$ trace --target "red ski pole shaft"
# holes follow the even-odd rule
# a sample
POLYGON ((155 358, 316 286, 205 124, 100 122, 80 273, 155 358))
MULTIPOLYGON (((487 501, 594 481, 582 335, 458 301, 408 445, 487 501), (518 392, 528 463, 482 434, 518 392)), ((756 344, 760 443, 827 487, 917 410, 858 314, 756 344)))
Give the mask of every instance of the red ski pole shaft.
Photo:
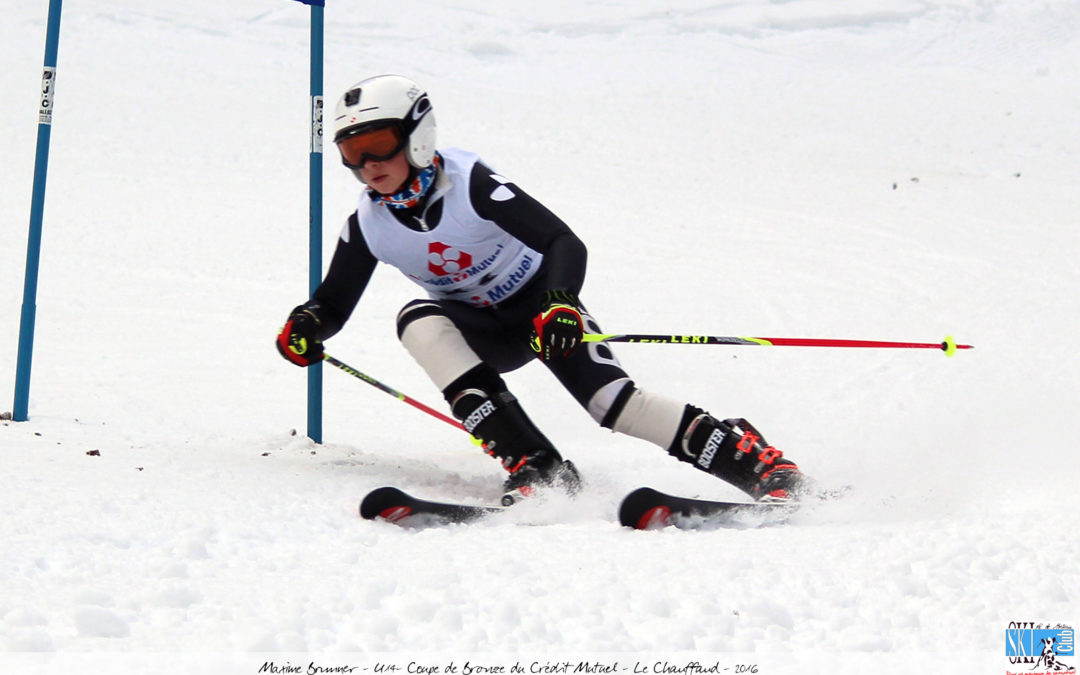
POLYGON ((324 361, 394 397, 418 409, 459 429, 465 430, 462 423, 422 403, 403 393, 392 388, 373 377, 355 369, 328 354, 324 354, 324 361))
POLYGON ((586 342, 623 342, 632 343, 717 345, 752 346, 789 346, 812 347, 900 349, 937 349, 945 352, 946 356, 952 356, 959 349, 974 349, 973 345, 957 344, 951 335, 940 342, 932 343, 838 339, 814 339, 771 337, 741 337, 686 335, 642 334, 587 334, 582 338, 586 342))

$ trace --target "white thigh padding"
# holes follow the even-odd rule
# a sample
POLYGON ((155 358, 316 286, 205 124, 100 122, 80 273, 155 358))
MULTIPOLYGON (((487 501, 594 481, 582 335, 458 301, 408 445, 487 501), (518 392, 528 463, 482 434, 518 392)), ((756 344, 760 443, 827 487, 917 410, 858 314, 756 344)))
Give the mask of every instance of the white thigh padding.
POLYGON ((401 337, 401 342, 413 358, 425 371, 434 384, 442 390, 467 371, 480 364, 481 360, 467 343, 460 331, 448 317, 441 315, 430 315, 411 321, 405 329, 401 337))

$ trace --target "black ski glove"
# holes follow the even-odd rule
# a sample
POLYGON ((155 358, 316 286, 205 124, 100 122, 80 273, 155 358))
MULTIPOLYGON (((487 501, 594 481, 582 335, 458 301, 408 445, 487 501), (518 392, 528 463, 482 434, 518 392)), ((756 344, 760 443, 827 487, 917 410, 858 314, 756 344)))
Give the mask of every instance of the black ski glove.
POLYGON ((550 290, 545 293, 539 313, 533 318, 532 348, 544 362, 566 357, 573 353, 581 342, 584 334, 583 310, 576 294, 571 291, 559 290, 550 290))
POLYGON ((306 367, 323 360, 324 351, 320 336, 322 323, 316 313, 319 308, 318 304, 307 304, 296 307, 290 314, 286 323, 279 333, 275 343, 280 354, 289 361, 301 367, 306 367))

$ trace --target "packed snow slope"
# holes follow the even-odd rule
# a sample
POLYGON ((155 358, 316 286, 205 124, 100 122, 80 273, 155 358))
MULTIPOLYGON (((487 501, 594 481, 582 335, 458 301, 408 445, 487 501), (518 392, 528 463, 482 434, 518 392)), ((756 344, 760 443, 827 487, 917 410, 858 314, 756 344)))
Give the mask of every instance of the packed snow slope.
MULTIPOLYGON (((854 486, 848 499, 807 513, 788 526, 751 530, 632 532, 616 524, 619 498, 641 484, 686 495, 739 497, 735 490, 646 444, 599 429, 538 363, 507 376, 512 389, 590 484, 577 502, 552 501, 476 526, 414 531, 358 519, 356 505, 369 489, 392 484, 422 496, 488 503, 499 496, 502 471, 457 431, 334 369, 325 370, 324 445, 305 439, 305 373, 281 360, 271 343, 289 310, 307 298, 308 7, 287 0, 173 1, 100 0, 64 6, 45 217, 29 422, 0 422, 4 517, 0 521, 0 659, 31 667, 95 658, 115 672, 141 654, 214 654, 248 673, 282 653, 359 658, 376 652, 409 662, 437 652, 458 659, 530 654, 558 660, 617 653, 650 665, 664 657, 760 666, 762 672, 807 672, 955 667, 966 673, 1007 669, 1003 634, 1011 620, 1074 624, 1080 617, 1077 436, 1080 215, 1080 4, 1047 0, 496 2, 330 3, 325 12, 327 105, 355 80, 387 71, 409 75, 429 88, 440 127, 440 145, 470 148, 565 219, 590 248, 584 300, 606 331, 938 341, 949 333, 977 348, 949 359, 935 351, 621 345, 616 353, 640 386, 693 402, 720 416, 744 416, 808 472, 827 484, 854 486)), ((1 2, 0 130, 0 388, 13 393, 47 3, 1 2)), ((394 270, 381 268, 349 325, 327 348, 350 365, 442 410, 440 396, 394 338, 394 314, 420 291, 394 270)), ((325 160, 325 261, 361 188, 328 145, 325 160)))

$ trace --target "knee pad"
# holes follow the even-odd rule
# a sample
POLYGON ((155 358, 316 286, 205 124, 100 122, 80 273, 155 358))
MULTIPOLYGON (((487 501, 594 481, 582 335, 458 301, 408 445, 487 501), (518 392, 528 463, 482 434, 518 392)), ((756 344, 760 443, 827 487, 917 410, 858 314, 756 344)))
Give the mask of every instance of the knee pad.
POLYGON ((413 358, 425 371, 434 384, 442 390, 464 374, 481 363, 480 359, 468 344, 461 332, 437 302, 423 300, 409 302, 397 316, 397 328, 400 341, 413 358))

